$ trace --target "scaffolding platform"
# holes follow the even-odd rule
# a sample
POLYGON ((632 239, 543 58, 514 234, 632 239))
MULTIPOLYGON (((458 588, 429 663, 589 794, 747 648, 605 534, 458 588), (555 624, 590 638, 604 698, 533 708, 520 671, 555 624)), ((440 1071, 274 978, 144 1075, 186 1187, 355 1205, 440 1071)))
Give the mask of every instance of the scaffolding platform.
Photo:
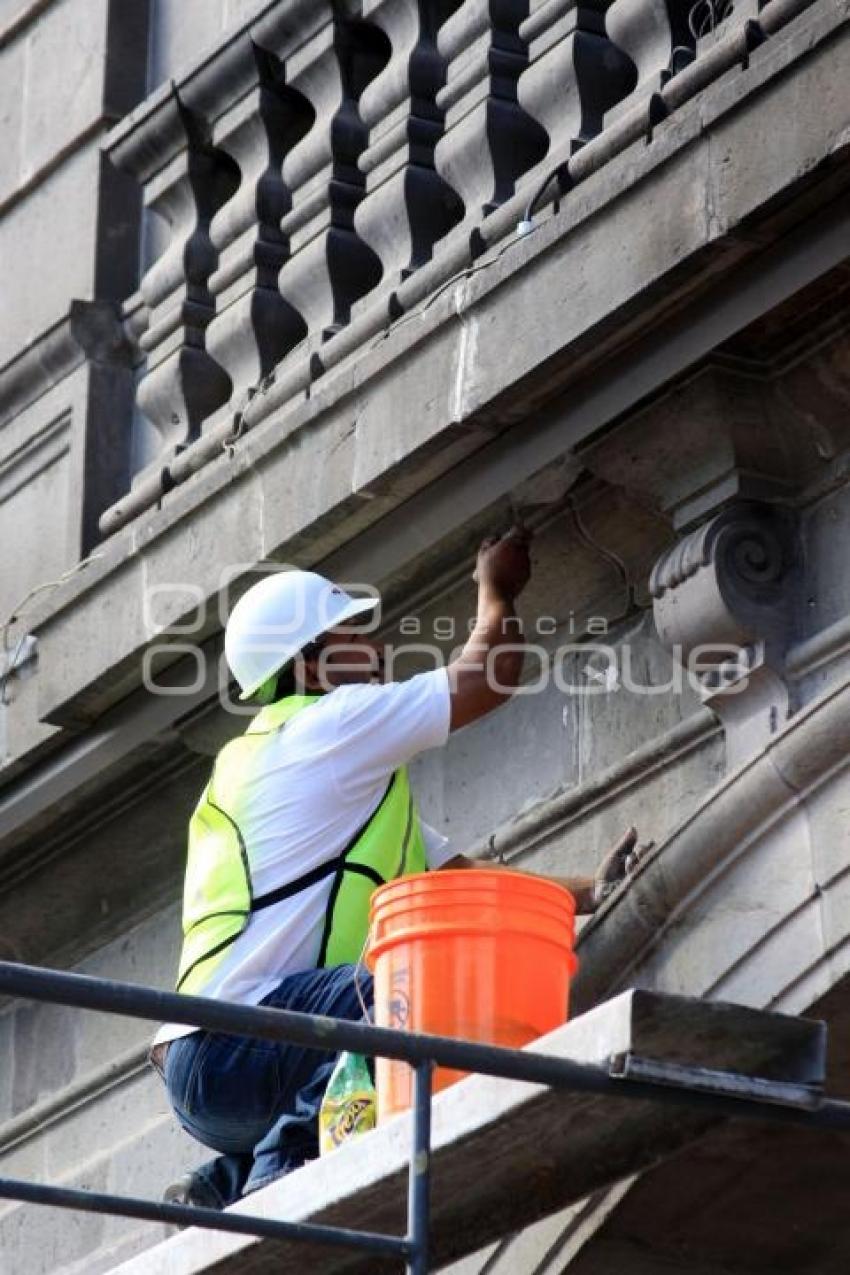
MULTIPOLYGON (((621 995, 534 1042, 529 1051, 603 1068, 623 1086, 662 1085, 670 1101, 555 1089, 522 1081, 472 1075, 436 1096, 432 1103, 430 1269, 434 1270, 673 1155, 726 1116, 730 1100, 741 1099, 741 1115, 753 1114, 752 1102, 770 1103, 778 1116, 816 1112, 821 1101, 825 1070, 826 1028, 822 1023, 731 1005, 634 990, 621 995)), ((403 1236, 407 1222, 411 1118, 406 1114, 235 1204, 229 1212, 295 1222, 310 1222, 403 1236)), ((113 1275, 257 1275, 308 1266, 312 1275, 358 1272, 370 1275, 403 1269, 403 1261, 362 1252, 194 1229, 183 1230, 113 1270, 113 1275)))

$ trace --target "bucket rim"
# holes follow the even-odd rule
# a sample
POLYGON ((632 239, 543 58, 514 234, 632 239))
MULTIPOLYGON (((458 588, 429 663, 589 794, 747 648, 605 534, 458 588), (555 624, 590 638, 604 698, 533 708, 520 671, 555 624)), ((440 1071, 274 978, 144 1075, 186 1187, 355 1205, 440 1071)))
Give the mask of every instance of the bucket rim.
POLYGON ((480 904, 480 900, 471 900, 468 908, 462 908, 461 900, 455 901, 452 906, 427 908, 424 902, 407 902, 400 900, 371 914, 369 920, 369 931, 396 932, 413 927, 424 931, 431 925, 464 929, 477 924, 495 934, 504 933, 508 924, 513 931, 518 917, 523 917, 526 923, 525 931, 533 933, 551 931, 573 943, 576 939, 575 915, 566 910, 526 907, 513 908, 510 920, 505 917, 505 909, 480 904))
POLYGON ((370 912, 391 903, 395 894, 402 900, 407 893, 449 893, 460 886, 466 889, 489 889, 495 895, 509 889, 515 894, 519 893, 555 900, 567 910, 576 913, 576 900, 574 894, 559 883, 527 873, 481 868, 471 869, 442 869, 409 875, 379 885, 371 896, 370 912))

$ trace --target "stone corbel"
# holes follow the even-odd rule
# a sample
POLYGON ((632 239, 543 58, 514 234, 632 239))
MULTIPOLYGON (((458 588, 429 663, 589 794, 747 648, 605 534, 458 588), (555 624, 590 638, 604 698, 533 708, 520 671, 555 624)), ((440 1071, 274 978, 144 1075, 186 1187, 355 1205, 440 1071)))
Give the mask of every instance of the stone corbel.
POLYGON ((587 469, 613 486, 620 486, 670 521, 677 532, 689 531, 733 501, 781 504, 794 496, 814 460, 803 450, 807 437, 797 424, 786 423, 777 417, 770 382, 709 363, 681 384, 674 386, 578 454, 587 469))
POLYGON ((790 642, 795 554, 791 517, 781 510, 749 502, 731 506, 679 541, 659 558, 649 580, 656 627, 662 642, 685 668, 707 704, 721 720, 726 734, 727 768, 733 769, 762 748, 787 719, 792 709, 785 672, 785 658, 790 642))

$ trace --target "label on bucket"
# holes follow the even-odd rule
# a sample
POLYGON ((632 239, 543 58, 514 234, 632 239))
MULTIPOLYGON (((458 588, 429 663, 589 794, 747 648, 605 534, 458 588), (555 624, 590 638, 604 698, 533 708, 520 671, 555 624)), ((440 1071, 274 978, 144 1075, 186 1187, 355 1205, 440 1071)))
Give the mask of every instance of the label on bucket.
POLYGON ((392 1029, 403 1030, 408 1026, 410 1011, 410 1002, 409 987, 410 981, 408 968, 404 966, 393 970, 392 974, 390 995, 387 1018, 388 1024, 392 1029))

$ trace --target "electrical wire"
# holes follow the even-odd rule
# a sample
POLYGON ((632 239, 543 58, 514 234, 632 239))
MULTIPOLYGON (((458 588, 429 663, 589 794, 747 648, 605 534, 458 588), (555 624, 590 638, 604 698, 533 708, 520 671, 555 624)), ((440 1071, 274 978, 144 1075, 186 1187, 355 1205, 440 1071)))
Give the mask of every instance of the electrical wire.
POLYGON ((694 41, 698 40, 708 34, 713 34, 721 23, 730 16, 734 8, 734 0, 697 0, 688 13, 688 26, 694 41), (696 17, 702 13, 701 21, 696 17))
POLYGON ((360 982, 360 974, 364 967, 364 959, 369 940, 369 935, 368 933, 362 947, 357 961, 354 968, 354 984, 355 990, 362 1012, 363 1020, 367 1023, 373 1023, 373 1016, 366 1004, 363 994, 360 982))
POLYGON ((625 591, 625 599, 623 608, 619 614, 613 616, 605 617, 606 631, 611 625, 618 624, 628 616, 636 602, 634 585, 627 564, 615 551, 604 546, 592 536, 582 519, 574 499, 570 494, 568 504, 575 528, 581 540, 591 549, 615 567, 622 579, 625 591))
POLYGON ((568 503, 575 526, 581 539, 592 549, 615 566, 622 578, 627 589, 631 594, 632 584, 629 570, 624 560, 613 550, 607 548, 593 538, 582 519, 573 497, 569 496, 568 503))
MULTIPOLYGON (((9 631, 33 598, 62 584, 94 561, 104 556, 103 552, 95 552, 82 559, 57 578, 41 583, 30 590, 15 607, 0 627, 0 651, 7 655, 11 648, 7 643, 9 631)), ((9 702, 6 696, 7 684, 14 670, 28 635, 24 633, 19 640, 14 652, 0 673, 0 704, 7 705, 9 702)))
POLYGON ((274 383, 276 371, 283 361, 282 359, 275 367, 258 382, 248 387, 244 393, 239 405, 234 409, 232 430, 222 441, 222 448, 232 460, 235 453, 235 445, 246 431, 248 427, 249 407, 256 397, 264 397, 274 383))
POLYGON ((504 244, 493 256, 470 265, 447 279, 430 294, 425 301, 411 311, 401 316, 386 328, 382 332, 373 342, 369 349, 376 348, 391 335, 406 324, 424 315, 442 294, 458 282, 465 281, 497 264, 505 255, 538 227, 532 226, 524 236, 515 235, 504 244))

